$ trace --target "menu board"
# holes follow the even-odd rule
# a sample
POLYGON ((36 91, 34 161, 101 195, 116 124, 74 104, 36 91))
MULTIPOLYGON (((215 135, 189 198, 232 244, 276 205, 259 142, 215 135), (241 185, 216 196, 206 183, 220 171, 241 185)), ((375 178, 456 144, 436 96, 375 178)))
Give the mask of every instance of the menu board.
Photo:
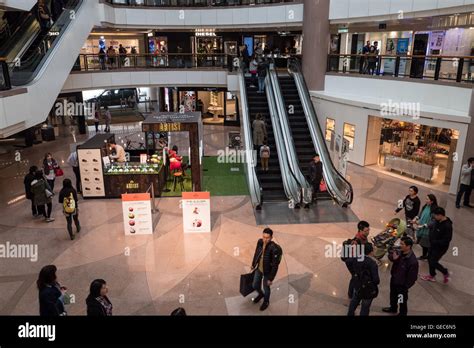
POLYGON ((149 193, 138 193, 136 194, 122 194, 122 203, 124 227, 125 235, 136 235, 153 234, 153 230, 151 206, 150 195, 149 193))
POLYGON ((102 157, 100 149, 78 149, 78 158, 79 164, 83 197, 105 197, 105 190, 103 176, 102 157))
POLYGON ((210 192, 183 192, 182 195, 183 223, 183 227, 184 233, 210 233, 211 231, 210 197, 210 192))

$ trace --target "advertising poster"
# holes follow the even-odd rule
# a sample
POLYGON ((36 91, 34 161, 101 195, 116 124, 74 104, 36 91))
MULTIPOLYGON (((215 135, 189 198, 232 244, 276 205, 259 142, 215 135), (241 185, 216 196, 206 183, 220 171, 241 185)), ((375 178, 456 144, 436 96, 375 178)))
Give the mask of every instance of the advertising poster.
POLYGON ((101 149, 78 149, 78 157, 80 170, 82 190, 83 192, 83 197, 105 197, 105 190, 103 178, 102 161, 101 149))
POLYGON ((122 194, 122 203, 124 227, 125 235, 140 235, 153 234, 153 228, 151 207, 150 194, 148 193, 139 193, 137 194, 122 194))
POLYGON ((211 221, 210 198, 210 192, 183 192, 182 195, 183 223, 183 227, 184 233, 211 233, 211 221))
MULTIPOLYGON (((396 62, 395 58, 386 58, 384 61, 384 74, 390 74, 390 75, 395 73, 395 66, 396 62)), ((396 55, 396 50, 398 38, 389 38, 387 39, 386 48, 386 54, 389 55, 396 55)))

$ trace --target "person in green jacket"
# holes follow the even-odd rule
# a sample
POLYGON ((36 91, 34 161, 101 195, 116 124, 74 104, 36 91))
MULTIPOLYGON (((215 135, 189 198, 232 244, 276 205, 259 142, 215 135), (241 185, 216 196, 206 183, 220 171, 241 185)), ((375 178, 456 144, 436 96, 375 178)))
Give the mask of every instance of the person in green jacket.
POLYGON ((48 183, 44 177, 42 169, 35 172, 35 179, 31 183, 31 192, 33 196, 33 203, 37 206, 38 214, 43 215, 46 222, 52 222, 56 219, 51 218, 52 204, 52 190, 48 183), (46 211, 45 206, 47 206, 47 213, 46 211))
POLYGON ((436 197, 432 194, 428 194, 426 199, 426 203, 422 208, 420 217, 417 221, 416 225, 416 236, 418 244, 422 247, 423 253, 418 259, 421 260, 428 260, 428 253, 430 245, 429 236, 430 228, 432 227, 434 219, 432 215, 433 210, 438 207, 437 201, 436 197))

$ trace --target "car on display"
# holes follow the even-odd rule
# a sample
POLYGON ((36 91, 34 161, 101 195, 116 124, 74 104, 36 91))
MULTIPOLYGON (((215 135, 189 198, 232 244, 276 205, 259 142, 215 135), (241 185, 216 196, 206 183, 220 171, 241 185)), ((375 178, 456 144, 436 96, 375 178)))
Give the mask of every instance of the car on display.
POLYGON ((139 99, 139 90, 136 88, 124 88, 120 89, 110 89, 104 90, 101 94, 97 96, 87 100, 87 103, 93 103, 101 107, 108 106, 121 106, 123 101, 126 105, 131 95, 134 99, 134 103, 138 103, 139 99))

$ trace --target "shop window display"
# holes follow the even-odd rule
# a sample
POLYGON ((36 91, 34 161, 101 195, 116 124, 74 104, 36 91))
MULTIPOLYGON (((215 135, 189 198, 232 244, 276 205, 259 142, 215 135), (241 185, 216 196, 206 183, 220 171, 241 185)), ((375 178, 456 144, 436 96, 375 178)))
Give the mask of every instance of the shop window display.
POLYGON ((332 135, 335 131, 335 120, 330 118, 327 118, 326 121, 326 128, 325 137, 326 141, 331 141, 332 135))
POLYGON ((355 130, 355 126, 351 124, 345 123, 344 124, 344 137, 349 143, 349 150, 353 150, 354 146, 355 130))

